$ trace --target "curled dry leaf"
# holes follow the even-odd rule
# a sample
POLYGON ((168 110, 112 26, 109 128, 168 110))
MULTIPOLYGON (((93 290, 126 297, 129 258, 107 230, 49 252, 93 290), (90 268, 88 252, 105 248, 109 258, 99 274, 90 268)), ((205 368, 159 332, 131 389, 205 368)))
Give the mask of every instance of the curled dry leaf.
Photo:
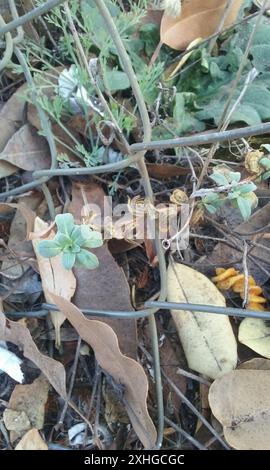
POLYGON ((239 329, 238 337, 239 341, 247 346, 259 354, 269 359, 270 359, 270 328, 265 321, 261 319, 249 318, 245 318, 241 323, 239 329))
POLYGON ((33 340, 29 331, 28 328, 21 323, 8 320, 0 310, 0 341, 5 341, 10 342, 18 346, 23 351, 24 357, 32 361, 43 373, 47 378, 50 383, 60 396, 66 399, 67 395, 66 390, 66 376, 64 366, 60 363, 51 358, 41 354, 33 340))
MULTIPOLYGON (((235 368, 237 361, 237 345, 228 316, 209 313, 171 310, 171 312, 190 368, 211 378, 214 379, 235 368)), ((205 304, 219 306, 226 306, 225 299, 212 282, 202 274, 184 265, 173 262, 169 265, 167 276, 168 282, 168 301, 182 303, 205 304)))
POLYGON ((219 378, 211 385, 209 395, 209 401, 211 409, 214 415, 222 424, 226 441, 234 448, 240 450, 270 450, 270 396, 269 392, 270 386, 270 374, 268 370, 235 370, 219 378))
POLYGON ((50 297, 71 323, 83 340, 89 344, 93 349, 95 353, 96 359, 101 368, 113 377, 114 381, 123 389, 123 400, 125 404, 128 415, 136 433, 145 447, 150 449, 154 447, 156 439, 156 430, 148 412, 146 403, 148 391, 148 384, 146 375, 141 365, 133 359, 125 356, 120 352, 117 336, 111 327, 100 321, 86 319, 80 310, 74 305, 65 299, 50 292, 50 297))
POLYGON ((1 153, 0 154, 0 177, 6 177, 18 171, 18 168, 27 171, 33 171, 41 169, 46 169, 50 167, 51 160, 49 148, 46 139, 38 134, 35 128, 26 123, 12 136, 1 153))
MULTIPOLYGON (((48 292, 54 292, 54 293, 70 300, 75 292, 76 286, 76 279, 72 271, 73 270, 66 270, 63 266, 59 255, 52 258, 45 258, 39 254, 38 245, 42 238, 36 238, 32 241, 37 260, 40 274, 43 288, 47 302, 53 303, 48 292)), ((55 343, 58 348, 61 342, 60 331, 61 326, 65 320, 65 316, 60 312, 51 312, 51 317, 55 328, 56 338, 55 343)), ((49 225, 37 217, 35 221, 34 232, 35 233, 43 232, 49 225)), ((45 239, 48 240, 54 238, 55 234, 53 230, 51 230, 45 239)))
MULTIPOLYGON (((219 25, 223 15, 227 0, 193 0, 183 2, 181 15, 176 18, 164 14, 162 18, 160 34, 161 38, 161 42, 177 50, 185 49, 189 44, 197 38, 205 38, 215 33, 219 25)), ((224 26, 226 27, 235 21, 243 0, 235 0, 232 5, 230 10, 225 20, 224 26)))
POLYGON ((48 450, 48 446, 47 445, 41 437, 37 429, 33 429, 29 430, 23 437, 17 445, 15 449, 16 450, 48 450))

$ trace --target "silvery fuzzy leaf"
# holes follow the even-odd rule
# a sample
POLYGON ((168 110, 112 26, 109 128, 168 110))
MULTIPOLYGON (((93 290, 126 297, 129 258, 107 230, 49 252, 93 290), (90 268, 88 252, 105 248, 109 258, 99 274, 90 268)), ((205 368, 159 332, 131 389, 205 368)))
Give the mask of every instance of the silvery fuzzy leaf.
POLYGON ((55 221, 59 232, 68 236, 70 235, 74 226, 74 219, 73 215, 69 213, 64 213, 66 214, 59 214, 55 217, 55 221))
POLYGON ((101 233, 96 231, 90 231, 90 233, 87 238, 82 244, 83 247, 92 248, 97 248, 103 245, 103 242, 101 233))
POLYGON ((77 255, 71 251, 66 251, 68 252, 63 252, 62 259, 62 263, 65 269, 69 270, 73 268, 75 261, 76 257, 79 253, 77 255))
POLYGON ((60 96, 65 99, 69 99, 69 98, 76 90, 79 84, 76 71, 78 71, 77 70, 75 65, 71 65, 69 69, 64 69, 60 74, 58 79, 59 93, 60 96))
POLYGON ((78 71, 77 67, 73 63, 69 69, 64 69, 59 76, 58 81, 58 86, 59 94, 64 100, 68 101, 71 108, 71 111, 75 114, 79 113, 82 109, 82 106, 91 106, 92 102, 88 94, 86 89, 81 84, 78 78, 78 71))
POLYGON ((94 269, 98 267, 99 263, 98 259, 96 255, 84 249, 83 249, 78 253, 76 255, 76 259, 75 266, 78 267, 84 267, 88 269, 94 269))
POLYGON ((49 258, 57 256, 61 251, 62 249, 60 244, 53 240, 42 240, 38 245, 38 250, 41 255, 45 258, 49 258))

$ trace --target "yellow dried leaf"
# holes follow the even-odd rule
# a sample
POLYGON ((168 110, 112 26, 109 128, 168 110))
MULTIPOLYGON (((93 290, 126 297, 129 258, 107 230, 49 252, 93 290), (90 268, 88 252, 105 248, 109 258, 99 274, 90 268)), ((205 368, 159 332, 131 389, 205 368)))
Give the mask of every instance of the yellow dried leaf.
POLYGON ((220 268, 219 272, 216 268, 216 270, 217 276, 213 277, 212 280, 214 283, 222 281, 230 277, 238 274, 240 272, 233 268, 229 268, 225 270, 224 268, 220 268))
POLYGON ((265 321, 261 319, 249 318, 245 318, 241 323, 239 329, 238 337, 239 341, 247 346, 259 354, 266 358, 270 359, 270 328, 265 321))
MULTIPOLYGON (((237 358, 237 346, 230 322, 227 316, 208 313, 172 310, 171 312, 190 368, 211 378, 216 378, 231 370, 236 366, 237 358)), ((169 265, 167 278, 168 282, 168 300, 172 302, 199 304, 206 304, 220 306, 225 306, 226 302, 223 296, 209 279, 200 273, 184 265, 173 262, 169 265)))

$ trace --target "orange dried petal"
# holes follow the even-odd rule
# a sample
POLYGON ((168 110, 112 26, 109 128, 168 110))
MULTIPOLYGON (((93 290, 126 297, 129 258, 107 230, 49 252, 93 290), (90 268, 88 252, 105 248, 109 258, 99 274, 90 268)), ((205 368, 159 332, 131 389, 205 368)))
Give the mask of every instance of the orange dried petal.
POLYGON ((263 292, 262 288, 258 286, 250 286, 248 290, 249 294, 253 294, 258 295, 262 294, 263 292))
MULTIPOLYGON (((251 294, 251 296, 249 293, 248 298, 249 304, 250 302, 261 303, 259 304, 265 303, 268 301, 263 297, 251 294)), ((241 293, 240 295, 243 300, 244 298, 244 293, 241 293)))
POLYGON ((225 272, 227 270, 224 268, 217 268, 215 269, 216 273, 217 276, 225 272))
POLYGON ((251 286, 256 286, 256 282, 254 278, 252 276, 248 276, 248 284, 251 286))
MULTIPOLYGON (((237 293, 242 293, 240 292, 244 291, 244 278, 241 280, 236 282, 233 287, 233 291, 237 293)), ((250 276, 248 278, 248 286, 250 286, 250 288, 254 286, 258 287, 256 284, 255 280, 250 276)))
POLYGON ((228 268, 228 269, 224 271, 216 276, 212 278, 212 282, 216 283, 224 280, 229 278, 229 277, 237 275, 239 272, 240 271, 236 271, 235 268, 228 268))
POLYGON ((264 311, 264 306, 261 304, 259 304, 255 302, 249 302, 247 306, 248 309, 258 311, 264 311))
POLYGON ((230 278, 223 280, 217 283, 217 287, 222 290, 229 290, 234 284, 236 282, 240 279, 243 279, 244 275, 242 274, 238 274, 238 275, 230 277, 230 278))

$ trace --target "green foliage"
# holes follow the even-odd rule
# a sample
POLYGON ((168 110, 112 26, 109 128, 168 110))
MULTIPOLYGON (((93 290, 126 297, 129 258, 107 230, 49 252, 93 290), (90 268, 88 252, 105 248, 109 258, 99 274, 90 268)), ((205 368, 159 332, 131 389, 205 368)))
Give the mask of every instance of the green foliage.
POLYGON ((221 190, 217 191, 213 190, 203 197, 202 202, 203 206, 212 214, 227 201, 234 207, 238 208, 244 220, 246 220, 250 217, 252 210, 257 204, 257 198, 254 192, 256 189, 256 185, 252 182, 240 181, 242 175, 238 172, 222 171, 214 171, 210 177, 217 185, 221 190))
POLYGON ((265 169, 265 171, 262 176, 263 179, 266 180, 270 177, 270 158, 266 157, 263 157, 259 162, 261 166, 265 169))
POLYGON ((89 269, 93 269, 97 268, 99 264, 97 256, 84 248, 97 248, 103 245, 101 234, 96 231, 92 231, 87 225, 75 225, 72 214, 67 213, 65 214, 56 215, 55 221, 58 229, 56 236, 51 240, 44 240, 39 243, 38 250, 41 255, 46 258, 54 257, 61 254, 61 258, 64 268, 68 270, 74 267, 83 267, 89 269))
MULTIPOLYGON (((182 99, 185 105, 180 106, 182 117, 182 125, 177 131, 183 133, 205 128, 207 121, 214 121, 218 125, 234 81, 248 41, 254 26, 255 19, 245 24, 241 24, 237 31, 228 38, 221 44, 218 56, 210 56, 206 48, 202 47, 194 52, 180 73, 180 78, 174 78, 171 84, 175 85, 179 93, 189 93, 190 100, 182 99)), ((231 104, 233 106, 240 94, 249 71, 254 67, 259 72, 258 76, 249 86, 240 103, 231 117, 231 123, 242 122, 252 126, 270 118, 270 74, 269 70, 270 40, 270 23, 265 19, 258 29, 241 79, 231 104)))

